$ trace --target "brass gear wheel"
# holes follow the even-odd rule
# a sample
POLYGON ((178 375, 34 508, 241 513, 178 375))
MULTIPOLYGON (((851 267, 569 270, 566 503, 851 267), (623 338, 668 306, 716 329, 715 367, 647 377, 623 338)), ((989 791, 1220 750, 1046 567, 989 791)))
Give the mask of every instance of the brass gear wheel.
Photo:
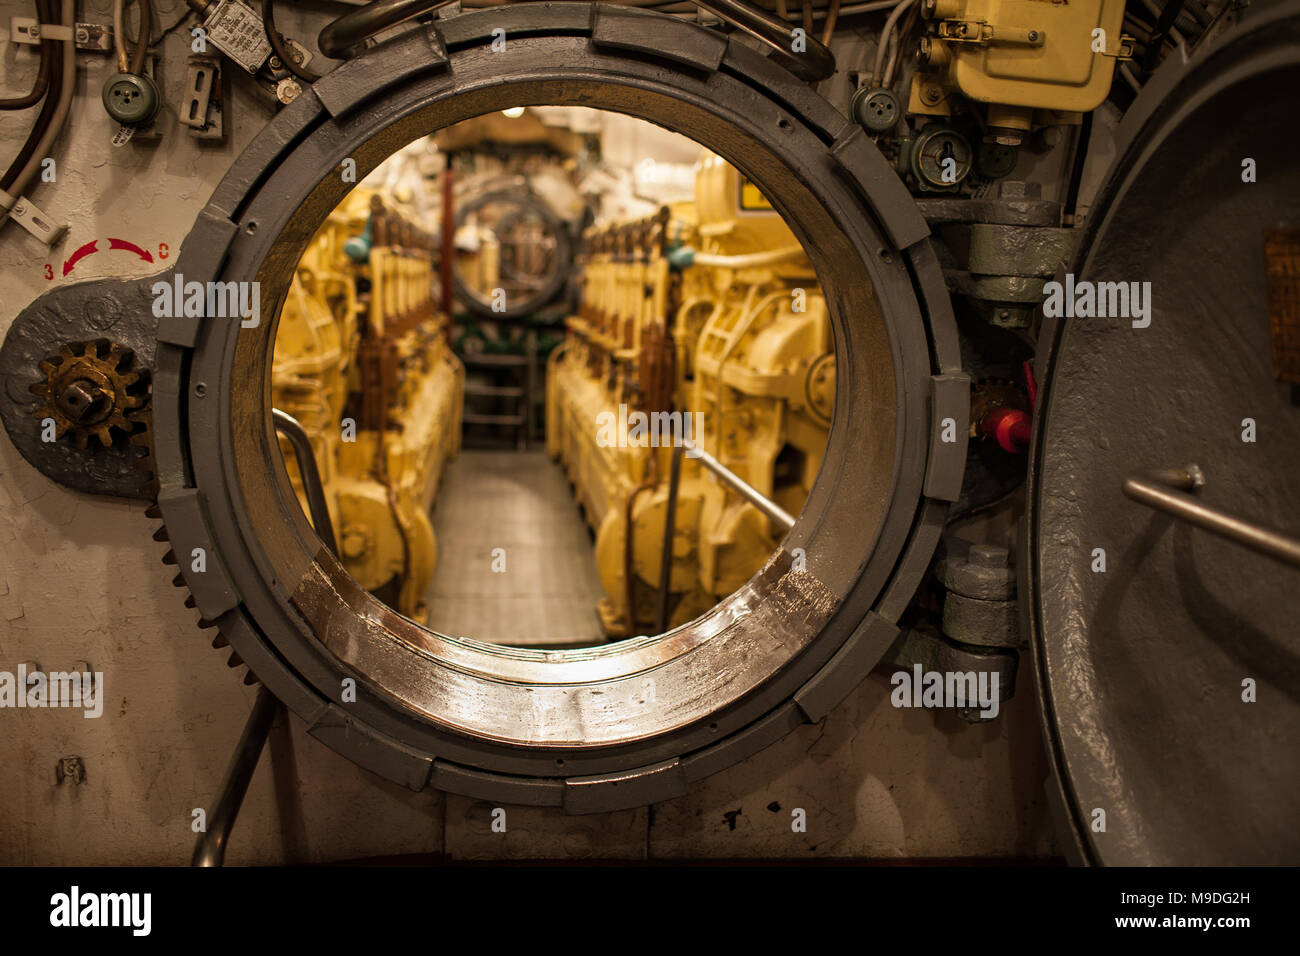
POLYGON ((131 435, 142 421, 147 428, 147 383, 140 372, 132 370, 133 352, 115 343, 103 339, 82 343, 63 343, 57 361, 47 359, 39 364, 47 379, 30 386, 30 391, 45 401, 34 413, 38 419, 53 419, 57 438, 69 433, 78 448, 85 450, 91 436, 97 437, 103 447, 110 447, 114 440, 113 429, 131 435))

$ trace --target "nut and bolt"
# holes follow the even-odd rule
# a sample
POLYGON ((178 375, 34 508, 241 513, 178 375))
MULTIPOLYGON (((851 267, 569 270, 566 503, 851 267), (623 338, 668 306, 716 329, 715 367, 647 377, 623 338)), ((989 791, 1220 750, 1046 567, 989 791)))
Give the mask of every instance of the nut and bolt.
POLYGON ((999 184, 998 195, 1000 199, 1040 199, 1042 195, 1042 185, 1038 183, 1027 183, 1022 181, 1004 180, 999 184))
POLYGON ((58 407, 68 419, 77 424, 90 424, 101 420, 107 416, 112 407, 112 398, 101 386, 87 379, 77 379, 67 384, 58 394, 58 407))
POLYGON ((1001 568, 1008 566, 1010 554, 1007 548, 1000 546, 988 544, 974 544, 969 548, 968 559, 970 564, 990 568, 1001 568))

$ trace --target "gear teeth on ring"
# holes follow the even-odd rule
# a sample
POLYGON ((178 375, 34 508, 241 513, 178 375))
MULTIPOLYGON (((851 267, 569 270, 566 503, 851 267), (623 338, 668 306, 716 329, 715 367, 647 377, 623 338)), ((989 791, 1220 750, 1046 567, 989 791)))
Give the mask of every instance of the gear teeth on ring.
MULTIPOLYGON (((211 641, 212 649, 222 649, 230 647, 229 640, 221 632, 219 623, 199 615, 196 623, 199 629, 206 630, 217 629, 211 641)), ((226 664, 230 668, 246 667, 241 683, 247 686, 255 686, 261 682, 238 654, 232 650, 226 664)), ((146 517, 161 521, 162 513, 157 503, 153 501, 145 510, 146 517)), ((165 524, 161 524, 153 533, 153 540, 163 543, 170 540, 165 524)), ((192 593, 187 593, 184 603, 188 609, 197 609, 197 601, 192 593)), ((174 551, 169 549, 162 559, 164 564, 177 565, 174 551)), ((177 587, 187 587, 183 574, 178 573, 173 580, 173 585, 177 587)))

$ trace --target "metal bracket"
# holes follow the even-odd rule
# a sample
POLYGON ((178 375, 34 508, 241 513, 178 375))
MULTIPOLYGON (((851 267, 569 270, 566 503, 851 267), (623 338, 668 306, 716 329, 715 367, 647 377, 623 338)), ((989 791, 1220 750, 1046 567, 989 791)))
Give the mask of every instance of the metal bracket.
POLYGON ((1135 38, 1127 35, 1121 35, 1119 42, 1119 48, 1117 52, 1112 52, 1108 50, 1104 50, 1100 51, 1099 55, 1110 57, 1119 62, 1130 61, 1134 59, 1135 43, 1135 38))
POLYGON ((949 19, 938 22, 937 37, 948 42, 981 45, 1011 45, 1041 47, 1045 42, 1045 31, 1036 28, 1026 29, 999 28, 992 24, 980 19, 949 19))
POLYGON ((111 52, 113 47, 113 31, 111 27, 92 23, 77 22, 73 28, 55 24, 41 24, 35 18, 12 17, 10 39, 15 43, 25 45, 38 45, 44 41, 59 41, 74 40, 77 49, 92 52, 111 52))
POLYGON ((186 92, 179 111, 179 122, 190 128, 193 138, 208 141, 223 141, 226 135, 225 110, 227 99, 225 95, 225 76, 218 57, 202 55, 193 55, 187 60, 186 92))
MULTIPOLYGON (((52 246, 59 241, 67 230, 67 224, 55 224, 51 218, 29 199, 18 197, 7 214, 31 234, 48 246, 52 246)), ((13 198, 1 193, 0 198, 6 201, 13 198)), ((0 203, 1 209, 5 203, 0 203)))

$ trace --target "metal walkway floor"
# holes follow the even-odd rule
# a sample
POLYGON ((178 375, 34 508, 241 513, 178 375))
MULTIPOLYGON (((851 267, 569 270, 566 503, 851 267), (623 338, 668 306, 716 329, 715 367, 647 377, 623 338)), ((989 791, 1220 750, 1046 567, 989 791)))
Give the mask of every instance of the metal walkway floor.
POLYGON ((572 646, 605 643, 596 608, 603 594, 594 559, 592 539, 575 503, 562 469, 541 451, 463 451, 446 469, 436 498, 433 519, 437 543, 437 567, 427 595, 430 628, 440 632, 495 643, 522 646, 572 646))

